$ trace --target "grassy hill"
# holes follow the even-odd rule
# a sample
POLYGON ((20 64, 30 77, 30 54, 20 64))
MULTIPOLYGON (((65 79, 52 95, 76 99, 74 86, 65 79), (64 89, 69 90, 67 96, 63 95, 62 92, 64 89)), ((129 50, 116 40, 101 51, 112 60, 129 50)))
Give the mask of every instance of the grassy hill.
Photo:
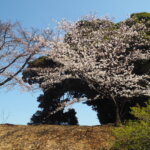
POLYGON ((8 124, 4 125, 0 125, 0 150, 109 150, 113 143, 114 139, 112 135, 111 130, 112 127, 108 126, 70 126, 48 125, 33 125, 29 126, 25 125, 11 125, 8 124))

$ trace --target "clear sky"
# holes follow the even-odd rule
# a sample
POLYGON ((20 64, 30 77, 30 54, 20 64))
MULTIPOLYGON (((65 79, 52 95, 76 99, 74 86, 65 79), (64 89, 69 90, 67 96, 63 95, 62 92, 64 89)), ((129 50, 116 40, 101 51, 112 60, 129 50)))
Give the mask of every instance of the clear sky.
MULTIPOLYGON (((53 20, 57 20, 58 21, 62 19, 73 20, 78 20, 82 16, 90 14, 95 14, 98 16, 107 16, 115 18, 114 22, 117 22, 126 19, 131 13, 140 12, 150 12, 150 0, 0 0, 0 20, 5 21, 10 21, 14 22, 17 21, 21 22, 24 27, 28 29, 31 27, 42 29, 40 28, 50 27, 54 28, 55 24, 53 20)), ((6 92, 2 89, 0 89, 0 123, 4 123, 25 124, 29 121, 32 115, 36 111, 38 107, 38 103, 36 101, 37 96, 39 96, 39 92, 35 93, 24 93, 17 90, 6 92)), ((76 104, 72 107, 76 107, 77 115, 79 118, 79 123, 82 125, 94 125, 99 124, 95 112, 91 111, 91 109, 85 105, 78 105, 76 104)))

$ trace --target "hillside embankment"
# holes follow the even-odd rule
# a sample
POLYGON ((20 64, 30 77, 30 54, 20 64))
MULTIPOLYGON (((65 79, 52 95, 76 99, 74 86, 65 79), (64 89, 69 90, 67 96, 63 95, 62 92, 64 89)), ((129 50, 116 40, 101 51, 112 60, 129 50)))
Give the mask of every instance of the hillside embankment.
POLYGON ((19 125, 3 124, 5 125, 0 125, 0 150, 110 150, 111 147, 114 141, 114 137, 112 136, 111 129, 113 127, 107 126, 72 126, 50 125, 19 125))

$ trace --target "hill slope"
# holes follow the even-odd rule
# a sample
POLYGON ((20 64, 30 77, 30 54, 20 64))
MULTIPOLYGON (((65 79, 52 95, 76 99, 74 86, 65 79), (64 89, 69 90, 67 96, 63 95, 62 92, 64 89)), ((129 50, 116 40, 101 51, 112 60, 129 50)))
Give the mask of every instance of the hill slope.
POLYGON ((111 127, 107 126, 91 126, 93 127, 85 126, 70 126, 48 125, 28 126, 10 125, 0 125, 0 150, 109 150, 114 140, 114 138, 111 134, 111 127))

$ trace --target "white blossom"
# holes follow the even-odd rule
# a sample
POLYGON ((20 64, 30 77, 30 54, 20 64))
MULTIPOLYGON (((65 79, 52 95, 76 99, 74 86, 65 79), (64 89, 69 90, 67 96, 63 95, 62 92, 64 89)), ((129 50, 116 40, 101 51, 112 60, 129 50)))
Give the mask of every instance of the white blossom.
MULTIPOLYGON (((60 83, 64 80, 68 78, 78 78, 87 82, 89 85, 91 87, 98 92, 99 97, 108 97, 110 98, 113 94, 113 97, 129 97, 141 95, 141 94, 150 96, 150 90, 149 75, 138 75, 133 72, 134 68, 134 64, 133 62, 139 59, 150 59, 150 42, 148 38, 144 38, 144 34, 147 29, 145 25, 141 23, 128 26, 125 21, 119 24, 116 28, 113 23, 106 19, 101 19, 97 30, 94 30, 94 28, 89 28, 83 25, 83 28, 78 26, 79 22, 72 23, 64 22, 60 22, 61 28, 66 32, 66 36, 69 35, 69 38, 67 39, 56 41, 52 41, 47 44, 47 49, 46 53, 49 59, 51 59, 63 65, 61 68, 35 68, 38 74, 37 79, 43 78, 44 79, 40 86, 45 89, 50 87, 54 87, 55 83, 60 83), (139 83, 142 81, 146 82, 144 86, 139 83), (96 82, 98 86, 94 87, 96 82), (146 45, 146 48, 143 47, 146 45)), ((98 20, 97 19, 93 20, 86 20, 90 23, 98 20)), ((35 69, 33 68, 29 68, 30 70, 35 69)))

